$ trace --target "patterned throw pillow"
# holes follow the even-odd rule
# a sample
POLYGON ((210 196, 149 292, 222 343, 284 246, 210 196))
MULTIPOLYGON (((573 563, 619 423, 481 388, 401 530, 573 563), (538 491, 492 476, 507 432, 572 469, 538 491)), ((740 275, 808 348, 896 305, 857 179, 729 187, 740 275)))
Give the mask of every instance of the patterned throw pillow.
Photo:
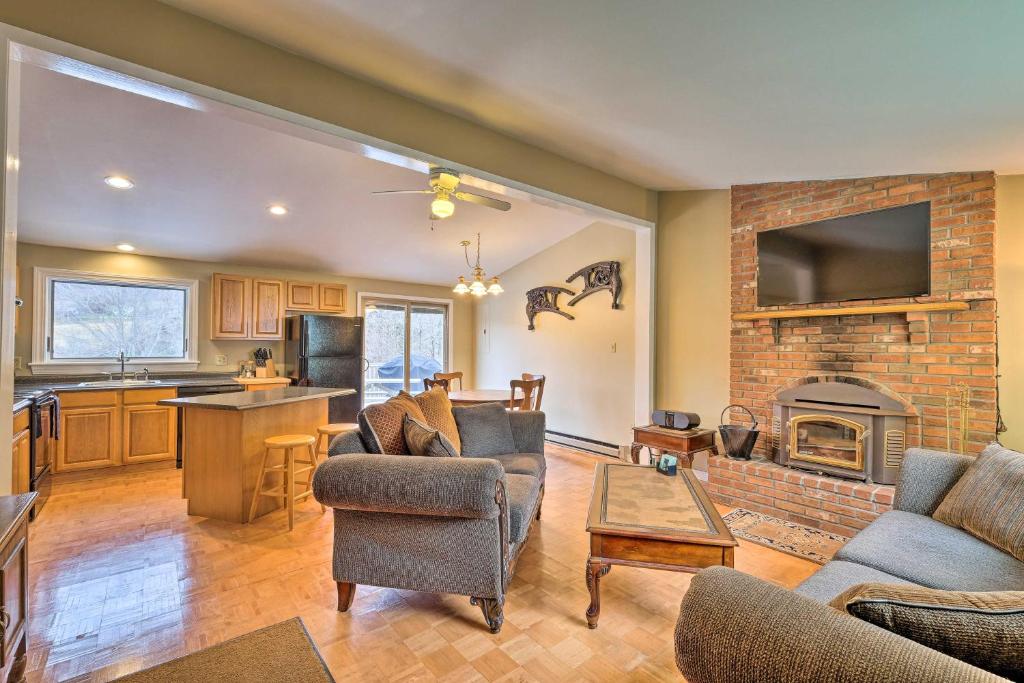
POLYGON ((1024 454, 1007 449, 998 444, 990 444, 947 494, 933 514, 933 518, 947 525, 960 528, 974 536, 1009 553, 1018 560, 1024 561, 1024 475, 1024 454))
POLYGON ((403 429, 406 442, 412 455, 434 457, 459 457, 459 453, 451 442, 442 432, 405 415, 403 422, 403 429))
POLYGON ((429 390, 416 395, 414 399, 421 409, 429 426, 441 432, 455 447, 457 454, 461 452, 461 440, 456 422, 452 413, 452 405, 445 390, 440 387, 434 387, 429 390))
POLYGON ((370 451, 376 453, 401 455, 410 453, 404 436, 403 419, 407 414, 424 423, 426 419, 416 402, 407 394, 400 394, 383 403, 368 406, 359 413, 357 417, 361 433, 370 451))
POLYGON ((1024 680, 1024 592, 967 592, 945 591, 902 584, 865 583, 852 587, 834 599, 831 605, 860 619, 985 670, 1013 680, 1024 680))

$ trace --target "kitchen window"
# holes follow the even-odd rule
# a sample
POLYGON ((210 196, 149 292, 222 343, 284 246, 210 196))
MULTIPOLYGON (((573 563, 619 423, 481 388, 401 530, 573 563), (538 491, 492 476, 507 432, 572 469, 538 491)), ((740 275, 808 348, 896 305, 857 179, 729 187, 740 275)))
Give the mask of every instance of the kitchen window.
POLYGON ((111 372, 120 369, 119 354, 126 356, 125 367, 136 371, 148 366, 152 370, 194 370, 199 363, 195 354, 197 329, 197 280, 125 276, 36 268, 33 306, 34 334, 32 370, 34 374, 111 372))

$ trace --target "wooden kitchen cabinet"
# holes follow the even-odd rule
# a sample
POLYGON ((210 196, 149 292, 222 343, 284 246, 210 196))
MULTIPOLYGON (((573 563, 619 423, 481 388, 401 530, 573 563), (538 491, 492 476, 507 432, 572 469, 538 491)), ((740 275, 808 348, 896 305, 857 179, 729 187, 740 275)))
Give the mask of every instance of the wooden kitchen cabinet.
POLYGON ((345 312, 347 299, 347 289, 346 285, 322 283, 318 285, 318 305, 320 312, 339 313, 345 312))
POLYGON ((30 454, 31 432, 29 428, 29 409, 23 409, 14 415, 14 436, 12 444, 12 493, 16 494, 27 493, 30 488, 31 471, 30 454))
POLYGON ((269 339, 276 340, 283 339, 284 333, 285 303, 285 283, 280 280, 253 278, 252 286, 251 339, 269 339))
POLYGON ((57 442, 57 455, 54 462, 54 472, 64 472, 104 468, 144 462, 171 460, 176 457, 177 417, 175 408, 155 405, 158 400, 176 397, 176 388, 143 388, 121 390, 60 392, 61 409, 61 437, 57 442))
POLYGON ((318 287, 316 283, 292 281, 287 281, 287 302, 286 306, 289 310, 304 311, 316 311, 318 306, 318 287))
POLYGON ((29 513, 34 504, 37 494, 32 493, 0 497, 0 612, 6 615, 7 624, 3 631, 0 647, 0 681, 23 682, 27 661, 27 638, 29 613, 28 570, 28 557, 27 553, 29 513))
POLYGON ((252 278, 215 273, 212 277, 212 314, 211 339, 248 339, 250 334, 250 327, 252 288, 252 278))

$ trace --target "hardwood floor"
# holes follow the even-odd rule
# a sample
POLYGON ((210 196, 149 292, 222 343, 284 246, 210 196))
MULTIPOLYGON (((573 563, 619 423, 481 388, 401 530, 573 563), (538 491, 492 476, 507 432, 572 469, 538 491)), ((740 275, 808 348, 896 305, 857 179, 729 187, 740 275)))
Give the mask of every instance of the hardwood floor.
MULTIPOLYGON (((295 530, 289 534, 283 510, 246 526, 186 516, 179 470, 154 468, 98 475, 81 474, 58 481, 46 509, 30 530, 31 617, 28 681, 106 681, 297 615, 301 616, 337 680, 556 681, 626 681, 681 680, 673 661, 673 630, 679 602, 691 575, 617 567, 602 581, 602 615, 598 630, 587 630, 585 614, 589 599, 584 577, 587 543, 585 521, 596 457, 549 444, 549 468, 543 518, 535 527, 510 587, 503 631, 490 636, 478 610, 463 596, 436 595, 361 586, 349 613, 336 612, 336 588, 331 576, 332 516, 310 500, 297 506, 295 530)), ((736 553, 736 568, 789 587, 817 569, 813 563, 742 541, 736 553)))

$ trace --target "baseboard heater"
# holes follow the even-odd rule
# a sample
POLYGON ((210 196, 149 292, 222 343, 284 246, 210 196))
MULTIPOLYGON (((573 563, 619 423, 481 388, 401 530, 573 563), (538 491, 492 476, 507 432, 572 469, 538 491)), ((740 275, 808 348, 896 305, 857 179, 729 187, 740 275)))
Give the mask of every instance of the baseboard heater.
POLYGON ((554 443, 597 454, 604 455, 616 458, 620 458, 620 450, 618 445, 588 438, 549 430, 545 430, 546 440, 554 443))

